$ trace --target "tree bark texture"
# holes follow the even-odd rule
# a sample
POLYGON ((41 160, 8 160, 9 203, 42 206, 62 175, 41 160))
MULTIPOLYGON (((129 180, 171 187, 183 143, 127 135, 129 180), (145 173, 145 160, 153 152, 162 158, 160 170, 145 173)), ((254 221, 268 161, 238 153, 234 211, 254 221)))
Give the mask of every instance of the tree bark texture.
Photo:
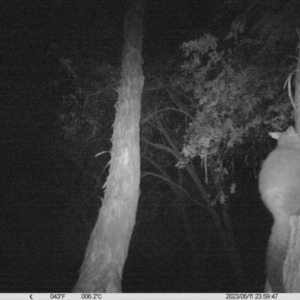
POLYGON ((291 229, 289 241, 289 246, 283 270, 284 276, 285 287, 287 292, 294 293, 300 293, 300 250, 299 252, 300 246, 300 220, 299 216, 292 216, 290 219, 290 227, 291 229))
POLYGON ((81 268, 79 278, 72 292, 96 292, 100 293, 111 292, 121 292, 121 285, 123 269, 128 252, 130 240, 135 222, 137 206, 139 195, 140 173, 140 148, 139 129, 141 102, 141 96, 144 80, 142 69, 142 54, 143 0, 130 0, 128 13, 125 19, 124 29, 125 39, 123 51, 121 82, 118 92, 118 101, 116 105, 116 116, 113 129, 111 157, 109 175, 104 186, 105 192, 102 206, 95 226, 90 238, 87 248, 84 261, 81 268))

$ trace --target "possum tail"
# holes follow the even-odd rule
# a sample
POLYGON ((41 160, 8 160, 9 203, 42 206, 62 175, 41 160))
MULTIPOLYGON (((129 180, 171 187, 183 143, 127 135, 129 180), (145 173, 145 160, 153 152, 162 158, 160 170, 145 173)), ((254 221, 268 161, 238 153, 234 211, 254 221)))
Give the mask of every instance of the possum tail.
POLYGON ((286 256, 288 246, 289 234, 290 229, 289 224, 289 218, 280 216, 277 220, 275 219, 271 235, 269 241, 267 253, 267 270, 268 280, 271 287, 273 293, 285 293, 284 283, 283 272, 283 267, 286 256))

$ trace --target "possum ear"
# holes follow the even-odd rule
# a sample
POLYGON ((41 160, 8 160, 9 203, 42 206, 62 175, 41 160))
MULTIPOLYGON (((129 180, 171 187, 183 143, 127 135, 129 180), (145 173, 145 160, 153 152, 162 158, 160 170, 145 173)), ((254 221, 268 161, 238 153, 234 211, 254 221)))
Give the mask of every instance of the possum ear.
POLYGON ((269 135, 274 139, 278 140, 280 136, 281 133, 279 132, 269 132, 269 135))
MULTIPOLYGON (((298 135, 293 126, 289 126, 286 132, 290 137, 294 137, 294 136, 298 135)), ((283 133, 279 132, 269 132, 269 135, 274 139, 278 140, 280 136, 283 133)))
POLYGON ((293 127, 294 126, 289 126, 289 129, 288 127, 287 132, 289 136, 293 136, 298 135, 293 127))

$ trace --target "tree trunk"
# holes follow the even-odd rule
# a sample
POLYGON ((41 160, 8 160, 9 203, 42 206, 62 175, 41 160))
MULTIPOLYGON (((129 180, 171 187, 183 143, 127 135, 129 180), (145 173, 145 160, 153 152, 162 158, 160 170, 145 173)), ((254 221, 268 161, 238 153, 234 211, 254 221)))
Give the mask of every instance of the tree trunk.
MULTIPOLYGON (((226 232, 227 240, 226 244, 224 244, 224 248, 226 252, 232 267, 236 276, 237 286, 235 291, 243 292, 248 291, 250 287, 247 283, 248 282, 244 271, 240 255, 235 239, 234 234, 228 213, 226 203, 221 203, 221 207, 223 224, 223 230, 226 232)), ((217 164, 214 159, 210 157, 209 160, 209 169, 219 196, 223 194, 222 180, 219 176, 217 169, 217 164)))
MULTIPOLYGON (((177 194, 177 198, 182 216, 183 224, 185 230, 187 241, 190 247, 191 260, 193 261, 192 275, 193 281, 190 286, 194 289, 189 292, 197 292, 199 289, 199 277, 201 277, 201 283, 205 286, 204 280, 206 273, 206 267, 205 269, 206 260, 202 259, 201 261, 199 256, 206 252, 208 248, 207 244, 202 246, 205 250, 200 253, 197 244, 197 237, 193 235, 193 230, 192 225, 189 219, 187 211, 187 200, 182 190, 178 190, 177 194)), ((179 186, 183 189, 183 173, 181 169, 178 169, 178 180, 179 186)))
POLYGON ((287 292, 300 293, 300 267, 299 263, 300 259, 300 236, 299 232, 300 226, 300 220, 299 216, 292 216, 290 219, 290 227, 291 229, 289 241, 289 248, 287 252, 287 255, 283 269, 284 277, 285 288, 287 292))
POLYGON ((121 85, 118 89, 118 102, 116 106, 116 118, 113 126, 112 147, 109 175, 105 184, 105 193, 102 206, 94 229, 91 235, 78 281, 75 286, 73 292, 121 292, 121 285, 123 268, 127 256, 129 244, 135 222, 137 205, 139 196, 140 168, 139 124, 140 120, 141 96, 144 80, 142 69, 142 59, 141 55, 142 43, 142 34, 143 0, 129 0, 130 6, 125 21, 124 27, 125 39, 123 53, 121 85))

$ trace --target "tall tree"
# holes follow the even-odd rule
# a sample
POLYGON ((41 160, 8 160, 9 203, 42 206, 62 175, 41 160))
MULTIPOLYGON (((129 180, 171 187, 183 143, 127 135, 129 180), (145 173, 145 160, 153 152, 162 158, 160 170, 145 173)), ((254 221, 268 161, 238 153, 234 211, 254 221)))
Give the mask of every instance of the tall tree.
POLYGON ((127 256, 129 244, 135 222, 137 206, 139 195, 140 173, 140 150, 139 129, 141 102, 141 96, 144 80, 142 69, 142 36, 144 4, 142 0, 130 0, 128 12, 125 18, 124 28, 125 42, 124 41, 121 82, 118 92, 118 102, 116 106, 116 116, 113 129, 111 157, 109 175, 105 184, 105 193, 102 206, 96 223, 86 250, 85 258, 82 265, 79 278, 74 288, 73 292, 121 292, 121 285, 123 268, 127 256))

